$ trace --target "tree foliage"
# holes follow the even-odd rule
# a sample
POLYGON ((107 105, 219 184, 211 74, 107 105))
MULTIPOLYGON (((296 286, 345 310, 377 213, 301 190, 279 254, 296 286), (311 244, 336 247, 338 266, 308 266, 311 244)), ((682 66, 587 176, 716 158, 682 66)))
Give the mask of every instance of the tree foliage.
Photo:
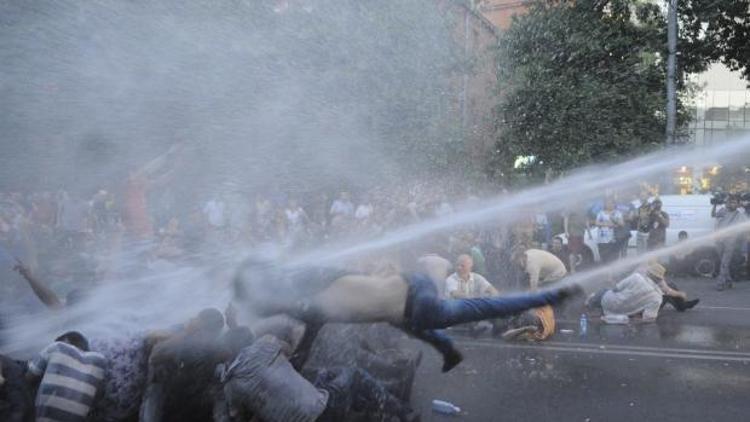
POLYGON ((573 2, 539 1, 533 4, 527 14, 517 17, 509 29, 501 36, 498 69, 500 103, 497 108, 498 141, 494 163, 496 169, 507 175, 518 156, 534 156, 537 169, 565 170, 594 162, 602 162, 636 151, 642 151, 664 142, 665 121, 664 65, 659 58, 665 44, 661 24, 651 19, 653 10, 643 8, 640 2, 625 0, 578 0, 573 2))
POLYGON ((678 6, 680 26, 679 55, 680 64, 689 72, 703 71, 711 62, 721 62, 734 71, 740 71, 745 79, 750 80, 750 0, 680 0, 678 6))

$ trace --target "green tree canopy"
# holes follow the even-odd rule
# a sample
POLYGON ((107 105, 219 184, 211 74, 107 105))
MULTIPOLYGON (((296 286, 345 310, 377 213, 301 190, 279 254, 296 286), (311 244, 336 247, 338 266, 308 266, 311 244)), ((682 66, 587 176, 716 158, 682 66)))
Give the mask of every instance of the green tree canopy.
POLYGON ((750 80, 750 14, 750 0, 680 0, 678 6, 680 25, 679 56, 681 64, 688 72, 704 71, 709 63, 716 62, 721 62, 734 71, 740 71, 745 79, 750 80))
POLYGON ((494 162, 495 168, 507 174, 518 156, 535 156, 536 168, 562 170, 613 159, 625 154, 650 148, 663 142, 665 123, 664 65, 660 59, 664 45, 662 22, 657 22, 639 2, 626 0, 579 0, 574 2, 538 1, 531 6, 529 13, 516 18, 508 31, 501 36, 498 69, 500 95, 497 116, 499 138, 494 162))

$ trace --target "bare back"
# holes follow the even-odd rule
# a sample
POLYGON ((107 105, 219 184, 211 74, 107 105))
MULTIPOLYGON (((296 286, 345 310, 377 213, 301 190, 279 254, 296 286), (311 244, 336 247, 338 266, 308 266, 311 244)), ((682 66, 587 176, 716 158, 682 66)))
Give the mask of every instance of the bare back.
POLYGON ((347 275, 337 279, 326 288, 311 299, 312 304, 323 312, 326 319, 332 322, 351 322, 355 323, 382 322, 399 323, 403 321, 408 289, 407 282, 400 276, 381 277, 362 275, 347 275))

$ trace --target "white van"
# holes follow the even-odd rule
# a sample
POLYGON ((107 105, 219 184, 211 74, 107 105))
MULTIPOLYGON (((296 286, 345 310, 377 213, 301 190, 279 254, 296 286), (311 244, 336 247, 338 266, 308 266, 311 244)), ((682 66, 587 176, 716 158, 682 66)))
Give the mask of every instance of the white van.
MULTIPOLYGON (((659 197, 662 202, 662 210, 668 213, 670 218, 670 224, 666 233, 666 247, 675 244, 678 240, 678 233, 682 231, 688 232, 688 239, 706 235, 712 232, 715 227, 715 221, 711 216, 711 195, 665 195, 659 197)), ((696 254, 695 271, 702 275, 713 276, 717 259, 715 249, 708 247, 696 254)), ((597 245, 598 230, 593 226, 584 237, 585 246, 582 256, 583 265, 599 262, 600 257, 597 245)), ((628 254, 636 252, 636 231, 633 230, 628 245, 628 254)), ((632 203, 636 208, 640 206, 640 202, 637 200, 632 203)), ((567 244, 567 238, 562 233, 563 242, 567 244)))

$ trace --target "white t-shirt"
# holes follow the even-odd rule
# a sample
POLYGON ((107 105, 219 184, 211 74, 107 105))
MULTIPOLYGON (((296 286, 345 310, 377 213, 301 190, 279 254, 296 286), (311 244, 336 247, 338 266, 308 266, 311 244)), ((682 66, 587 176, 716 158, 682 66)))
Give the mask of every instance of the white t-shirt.
POLYGON ((496 289, 481 275, 471 272, 468 280, 461 279, 458 273, 454 273, 446 279, 446 286, 445 293, 447 298, 470 298, 487 296, 497 294, 496 289))
POLYGON ((663 294, 660 287, 643 275, 636 272, 617 283, 615 288, 606 292, 602 298, 602 308, 605 315, 624 315, 631 316, 643 312, 643 319, 655 319, 661 306, 663 294))
MULTIPOLYGON (((598 213, 596 220, 596 224, 602 223, 621 224, 623 220, 622 214, 617 209, 610 212, 603 210, 598 213)), ((598 243, 612 243, 616 240, 613 226, 608 227, 600 226, 598 229, 598 243)))

